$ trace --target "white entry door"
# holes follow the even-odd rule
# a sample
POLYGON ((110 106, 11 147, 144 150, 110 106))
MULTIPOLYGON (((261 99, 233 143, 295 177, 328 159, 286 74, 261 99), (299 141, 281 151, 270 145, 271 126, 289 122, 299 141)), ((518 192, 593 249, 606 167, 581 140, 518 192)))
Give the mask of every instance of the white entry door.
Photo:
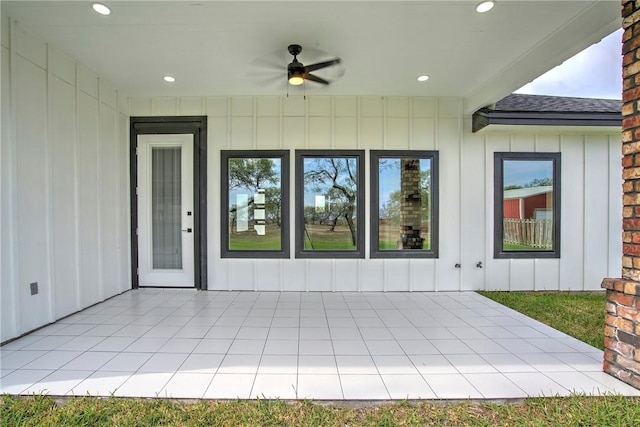
POLYGON ((194 232, 193 199, 193 134, 161 134, 159 135, 138 135, 137 168, 138 185, 137 190, 138 224, 138 270, 139 286, 178 287, 194 287, 194 232))

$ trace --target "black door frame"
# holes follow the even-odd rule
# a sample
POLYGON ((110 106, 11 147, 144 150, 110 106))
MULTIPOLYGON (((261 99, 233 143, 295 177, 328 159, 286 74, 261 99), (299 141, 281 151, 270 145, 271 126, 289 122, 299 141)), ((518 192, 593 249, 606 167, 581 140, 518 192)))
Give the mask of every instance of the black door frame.
POLYGON ((194 143, 193 157, 194 208, 194 285, 196 289, 207 290, 207 116, 181 116, 159 117, 130 117, 130 170, 131 236, 131 280, 133 289, 137 289, 139 285, 138 266, 138 249, 137 228, 138 220, 137 197, 137 147, 138 135, 161 134, 192 134, 194 143))

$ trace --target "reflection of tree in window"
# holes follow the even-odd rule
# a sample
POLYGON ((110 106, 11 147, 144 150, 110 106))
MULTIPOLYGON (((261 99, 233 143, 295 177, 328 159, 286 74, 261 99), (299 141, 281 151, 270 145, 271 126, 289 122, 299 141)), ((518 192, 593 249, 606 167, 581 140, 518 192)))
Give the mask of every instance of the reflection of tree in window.
POLYGON ((406 158, 395 158, 393 159, 380 159, 379 166, 379 182, 383 185, 392 185, 395 190, 385 194, 380 193, 379 222, 379 250, 421 249, 429 251, 431 242, 429 237, 431 216, 431 173, 430 160, 426 159, 406 158))
POLYGON ((281 246, 279 228, 281 224, 281 160, 266 158, 229 158, 228 164, 229 192, 229 250, 279 250, 281 246), (253 213, 264 206, 255 203, 255 195, 264 191, 265 200, 264 207, 264 223, 265 230, 263 235, 257 232, 259 225, 253 213), (233 200, 241 200, 244 206, 239 206, 233 200), (240 221, 247 221, 247 227, 241 226, 240 221))
POLYGON ((304 205, 305 249, 318 250, 352 250, 357 248, 357 223, 356 216, 357 194, 357 158, 306 158, 304 162, 304 178, 305 200, 304 205))

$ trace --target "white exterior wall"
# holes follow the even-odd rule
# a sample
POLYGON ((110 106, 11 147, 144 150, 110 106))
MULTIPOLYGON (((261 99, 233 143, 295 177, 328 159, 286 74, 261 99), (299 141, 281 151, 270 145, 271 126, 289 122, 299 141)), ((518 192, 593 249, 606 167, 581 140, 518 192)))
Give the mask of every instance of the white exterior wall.
POLYGON ((524 128, 516 132, 489 131, 479 134, 470 133, 470 119, 463 118, 462 99, 413 97, 337 97, 307 96, 306 100, 300 97, 130 98, 131 116, 168 115, 208 115, 208 288, 218 290, 314 291, 424 291, 491 290, 599 290, 602 278, 619 276, 621 253, 621 191, 620 134, 594 130, 587 133, 547 131, 529 132, 524 128), (295 259, 294 178, 295 149, 365 149, 366 259, 295 259), (290 230, 292 254, 290 259, 221 259, 220 254, 220 152, 224 149, 245 150, 291 149, 290 230), (439 150, 440 155, 439 259, 369 259, 369 153, 371 149, 439 150), (562 152, 562 229, 561 259, 493 259, 493 153, 499 151, 562 152))
POLYGON ((95 74, 6 18, 2 23, 2 142, 0 148, 0 256, 1 342, 12 338, 96 303, 130 288, 129 246, 128 115, 123 97, 95 74), (39 293, 31 296, 29 285, 38 282, 39 293))

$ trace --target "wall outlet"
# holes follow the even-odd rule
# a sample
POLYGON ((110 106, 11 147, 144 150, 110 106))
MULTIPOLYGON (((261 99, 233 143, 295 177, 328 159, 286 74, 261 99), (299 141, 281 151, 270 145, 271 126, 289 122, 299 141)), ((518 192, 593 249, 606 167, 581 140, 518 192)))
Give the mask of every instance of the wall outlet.
POLYGON ((31 295, 35 295, 38 294, 38 284, 37 282, 34 282, 30 283, 30 291, 31 295))

